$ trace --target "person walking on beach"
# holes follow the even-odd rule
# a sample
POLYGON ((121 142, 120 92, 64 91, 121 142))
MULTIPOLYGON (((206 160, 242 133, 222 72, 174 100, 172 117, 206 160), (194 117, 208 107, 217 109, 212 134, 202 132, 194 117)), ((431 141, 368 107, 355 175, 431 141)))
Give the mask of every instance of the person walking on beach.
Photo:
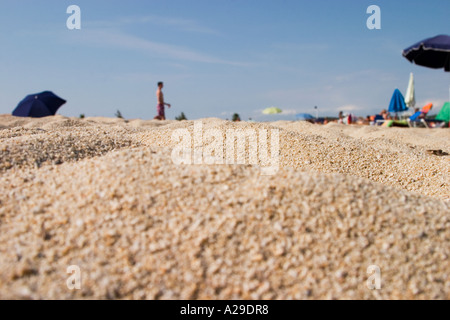
POLYGON ((158 88, 156 93, 157 99, 157 111, 158 115, 153 119, 160 120, 166 120, 165 115, 165 106, 168 106, 168 108, 171 108, 171 105, 167 103, 165 103, 163 94, 162 89, 164 86, 163 82, 159 82, 158 84, 158 88))

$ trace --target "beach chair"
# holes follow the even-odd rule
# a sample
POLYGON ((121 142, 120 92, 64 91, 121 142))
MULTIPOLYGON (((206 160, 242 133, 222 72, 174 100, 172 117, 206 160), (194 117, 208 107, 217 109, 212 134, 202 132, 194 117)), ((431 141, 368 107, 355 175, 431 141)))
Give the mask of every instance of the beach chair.
POLYGON ((419 111, 415 113, 407 120, 408 122, 409 127, 417 127, 421 125, 421 124, 425 126, 426 128, 430 128, 429 127, 425 119, 426 115, 430 112, 433 107, 432 103, 425 105, 420 111, 419 111))
POLYGON ((380 126, 386 121, 383 117, 383 116, 379 114, 377 115, 376 115, 374 119, 374 123, 376 126, 380 126))

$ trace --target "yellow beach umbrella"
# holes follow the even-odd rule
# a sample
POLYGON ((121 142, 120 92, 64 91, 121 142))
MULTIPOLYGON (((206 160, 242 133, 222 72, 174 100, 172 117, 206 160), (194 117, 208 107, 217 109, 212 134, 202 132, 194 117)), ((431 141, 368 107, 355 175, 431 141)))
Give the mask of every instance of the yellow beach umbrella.
POLYGON ((276 107, 272 107, 268 108, 264 110, 263 109, 263 114, 267 115, 276 114, 282 113, 282 110, 276 107))

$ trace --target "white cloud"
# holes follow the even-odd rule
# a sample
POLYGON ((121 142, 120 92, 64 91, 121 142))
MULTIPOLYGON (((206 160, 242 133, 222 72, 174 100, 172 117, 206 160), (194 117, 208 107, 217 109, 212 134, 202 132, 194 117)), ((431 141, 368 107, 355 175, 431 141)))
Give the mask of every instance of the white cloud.
POLYGON ((330 49, 329 45, 325 43, 291 43, 284 42, 280 43, 276 43, 272 44, 272 48, 279 50, 285 50, 301 52, 322 52, 330 49))
POLYGON ((283 110, 282 114, 285 115, 295 115, 299 113, 297 110, 293 109, 286 109, 288 110, 281 109, 283 110))
POLYGON ((353 112, 363 110, 363 108, 355 105, 345 105, 343 106, 337 107, 336 110, 339 110, 345 112, 353 112))
POLYGON ((208 34, 215 35, 219 35, 219 32, 211 28, 199 24, 196 20, 178 18, 170 17, 166 17, 151 15, 147 15, 145 16, 130 16, 110 21, 98 21, 86 22, 84 23, 85 27, 98 28, 118 28, 127 26, 131 25, 148 24, 156 25, 158 26, 175 28, 181 31, 208 34))
POLYGON ((146 52, 153 55, 163 56, 172 59, 214 64, 222 64, 236 66, 247 66, 248 64, 240 62, 235 62, 214 57, 210 55, 201 53, 185 47, 147 40, 133 35, 127 34, 121 31, 112 29, 89 29, 78 36, 77 40, 78 42, 98 46, 103 46, 123 48, 146 52))
POLYGON ((396 80, 396 76, 387 72, 377 70, 373 70, 369 69, 367 70, 363 70, 350 73, 343 74, 335 76, 335 81, 338 83, 343 83, 355 81, 367 81, 370 79, 376 79, 379 81, 392 81, 396 80))
POLYGON ((167 79, 168 78, 172 81, 179 80, 183 80, 191 78, 191 74, 174 74, 162 76, 155 74, 147 72, 143 72, 139 73, 133 72, 135 73, 128 73, 116 74, 112 76, 112 79, 118 81, 123 81, 135 83, 138 82, 150 82, 150 81, 155 79, 156 78, 163 78, 167 79))

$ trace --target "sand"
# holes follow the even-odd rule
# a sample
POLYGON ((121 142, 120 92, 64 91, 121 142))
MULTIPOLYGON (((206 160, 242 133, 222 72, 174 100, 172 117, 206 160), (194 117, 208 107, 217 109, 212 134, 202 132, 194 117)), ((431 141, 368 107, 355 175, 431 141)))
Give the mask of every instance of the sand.
MULTIPOLYGON (((180 128, 194 134, 194 122, 130 120, 103 118, 76 119, 58 116, 41 119, 26 119, 0 114, 0 298, 39 299, 450 299, 450 230, 450 129, 411 129, 333 125, 317 126, 304 122, 232 123, 216 119, 202 119, 203 129, 216 129, 226 137, 227 130, 279 133, 279 169, 274 175, 262 176, 261 161, 256 165, 175 165, 172 152, 178 143, 170 138, 180 128), (78 266, 81 273, 80 290, 72 290, 67 286, 69 266, 78 266), (371 265, 380 269, 380 289, 372 290, 374 276, 370 270, 371 265), (443 150, 437 154, 428 150, 443 150)), ((249 161, 251 149, 246 145, 245 159, 249 161)))

